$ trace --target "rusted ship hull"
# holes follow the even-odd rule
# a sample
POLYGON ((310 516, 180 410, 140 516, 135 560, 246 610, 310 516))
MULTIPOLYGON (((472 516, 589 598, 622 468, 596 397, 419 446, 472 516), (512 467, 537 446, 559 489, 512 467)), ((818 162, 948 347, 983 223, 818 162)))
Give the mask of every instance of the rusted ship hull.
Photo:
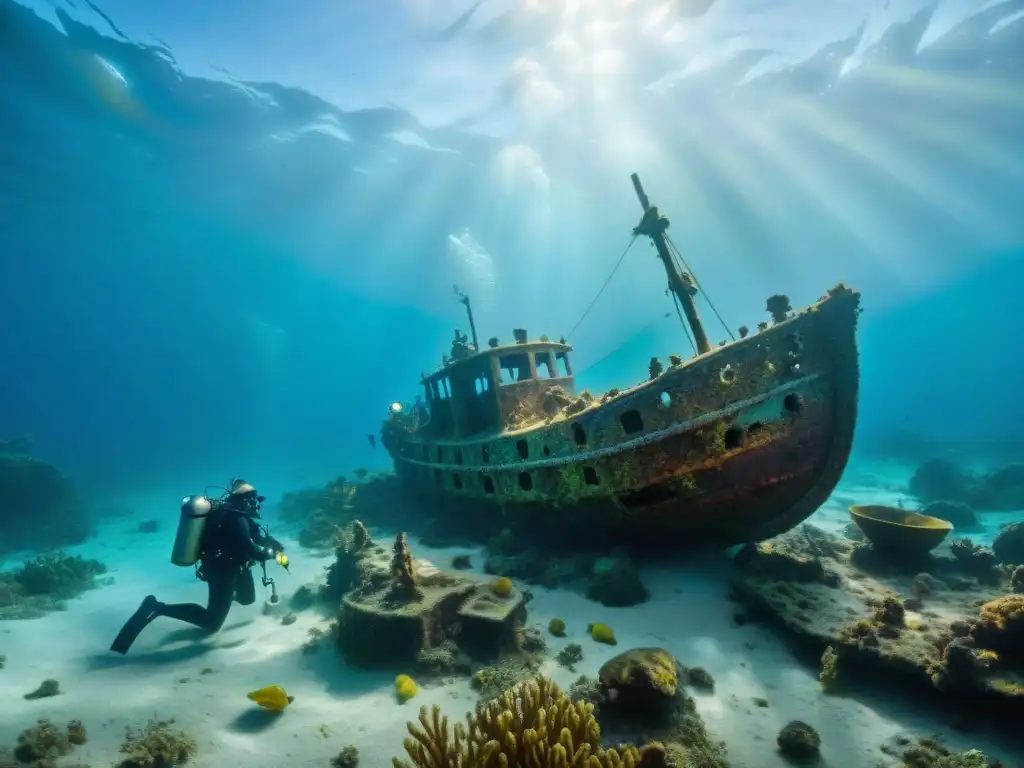
POLYGON ((792 528, 813 513, 830 495, 845 468, 852 442, 857 414, 858 366, 855 336, 860 295, 840 286, 808 310, 753 335, 664 371, 660 376, 575 414, 560 414, 535 427, 478 440, 427 442, 413 434, 384 436, 399 475, 416 495, 445 501, 453 514, 464 514, 481 527, 503 527, 521 522, 537 529, 572 536, 669 545, 690 544, 726 545, 765 539, 792 528))

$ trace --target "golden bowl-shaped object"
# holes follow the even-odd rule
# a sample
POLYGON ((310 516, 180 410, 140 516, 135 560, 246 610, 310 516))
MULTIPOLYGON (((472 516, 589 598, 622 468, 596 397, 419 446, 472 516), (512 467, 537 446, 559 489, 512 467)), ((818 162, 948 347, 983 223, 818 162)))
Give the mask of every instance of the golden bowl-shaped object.
POLYGON ((876 505, 853 505, 849 509, 853 521, 876 548, 885 550, 919 554, 931 551, 941 543, 954 528, 948 521, 895 507, 876 505))

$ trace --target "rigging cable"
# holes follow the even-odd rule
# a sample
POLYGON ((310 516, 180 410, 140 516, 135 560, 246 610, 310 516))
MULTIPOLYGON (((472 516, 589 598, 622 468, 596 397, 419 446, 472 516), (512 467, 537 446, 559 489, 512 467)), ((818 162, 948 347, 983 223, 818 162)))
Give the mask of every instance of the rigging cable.
POLYGON ((568 340, 590 312, 603 292, 607 287, 638 237, 634 234, 602 286, 588 307, 566 336, 566 340, 568 340))
POLYGON ((695 357, 698 353, 697 348, 689 330, 688 323, 684 320, 678 298, 670 285, 666 292, 672 296, 677 315, 684 330, 684 332, 695 357))
POLYGON ((615 355, 639 336, 647 331, 659 321, 671 316, 671 313, 666 312, 661 314, 656 318, 631 335, 622 343, 596 361, 588 365, 584 368, 575 372, 575 376, 579 376, 615 355))
POLYGON ((709 295, 705 292, 696 275, 690 268, 679 250, 666 232, 665 238, 674 258, 676 258, 691 276, 697 289, 704 295, 705 299, 718 320, 732 340, 735 342, 736 338, 717 310, 709 295))

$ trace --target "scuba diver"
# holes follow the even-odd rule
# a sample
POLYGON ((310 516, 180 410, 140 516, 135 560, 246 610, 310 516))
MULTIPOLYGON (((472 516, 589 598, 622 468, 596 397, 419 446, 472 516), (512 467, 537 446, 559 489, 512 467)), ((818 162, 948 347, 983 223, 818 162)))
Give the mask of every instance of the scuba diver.
POLYGON ((139 634, 158 616, 174 618, 213 633, 222 628, 234 600, 243 606, 255 603, 255 586, 251 567, 258 562, 263 569, 263 585, 272 587, 271 602, 277 602, 276 585, 266 575, 266 561, 274 560, 287 570, 288 558, 283 553, 284 546, 255 521, 260 518, 260 505, 265 500, 252 485, 237 478, 221 499, 211 500, 202 494, 182 498, 180 521, 171 557, 172 564, 185 567, 196 565, 196 576, 208 585, 208 599, 206 607, 196 604, 164 604, 151 595, 145 598, 136 613, 128 620, 111 645, 112 651, 125 655, 139 634))

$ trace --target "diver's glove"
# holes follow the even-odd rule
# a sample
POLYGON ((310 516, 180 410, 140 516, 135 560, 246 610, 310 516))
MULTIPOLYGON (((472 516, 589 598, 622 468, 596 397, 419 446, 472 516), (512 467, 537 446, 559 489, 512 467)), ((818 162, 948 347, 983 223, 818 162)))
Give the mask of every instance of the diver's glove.
POLYGON ((281 552, 276 552, 274 556, 275 562, 282 567, 286 569, 288 568, 289 562, 288 556, 281 552))

